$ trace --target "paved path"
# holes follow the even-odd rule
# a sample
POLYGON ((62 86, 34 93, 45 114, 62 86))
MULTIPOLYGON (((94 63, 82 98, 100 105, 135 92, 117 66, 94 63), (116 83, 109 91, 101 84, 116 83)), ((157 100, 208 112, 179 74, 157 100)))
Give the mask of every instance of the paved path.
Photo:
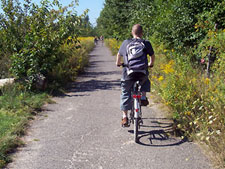
POLYGON ((134 143, 133 139, 132 128, 121 128, 120 124, 121 116, 119 109, 120 87, 120 77, 121 69, 115 66, 115 57, 113 57, 107 48, 98 45, 90 55, 90 68, 88 68, 87 73, 80 77, 77 82, 72 84, 70 89, 66 96, 54 98, 57 104, 51 104, 46 106, 46 110, 34 121, 25 138, 26 146, 21 148, 14 156, 14 162, 7 166, 8 168, 17 169, 140 169, 207 169, 211 168, 207 159, 198 147, 193 143, 182 141, 180 138, 166 137, 165 130, 169 129, 171 125, 158 109, 156 105, 143 109, 144 125, 141 129, 140 144, 134 143))

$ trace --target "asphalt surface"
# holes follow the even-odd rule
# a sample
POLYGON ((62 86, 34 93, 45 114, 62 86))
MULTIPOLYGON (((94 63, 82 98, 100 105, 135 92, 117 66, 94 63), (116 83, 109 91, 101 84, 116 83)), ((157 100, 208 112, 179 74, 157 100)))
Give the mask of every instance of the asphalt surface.
POLYGON ((76 82, 72 83, 70 88, 67 94, 63 96, 54 98, 56 104, 50 104, 45 106, 45 111, 39 115, 35 121, 33 121, 27 135, 24 138, 26 146, 19 148, 18 152, 14 154, 13 163, 9 164, 6 168, 15 169, 208 169, 212 168, 207 158, 199 147, 194 143, 185 141, 180 138, 168 137, 166 133, 171 129, 171 122, 166 118, 161 109, 157 104, 152 104, 149 107, 143 108, 144 126, 140 128, 139 144, 133 142, 133 125, 129 128, 122 128, 120 124, 121 118, 121 114, 119 108, 121 68, 115 67, 115 58, 106 47, 99 45, 90 54, 90 66, 86 71, 76 82))

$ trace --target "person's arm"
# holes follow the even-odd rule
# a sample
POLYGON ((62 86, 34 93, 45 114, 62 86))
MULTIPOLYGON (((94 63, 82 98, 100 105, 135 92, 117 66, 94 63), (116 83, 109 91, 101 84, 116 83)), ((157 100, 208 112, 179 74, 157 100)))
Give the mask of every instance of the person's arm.
POLYGON ((122 57, 118 52, 116 60, 116 65, 119 66, 121 65, 121 61, 122 57))
POLYGON ((145 41, 146 49, 147 49, 147 53, 148 55, 149 53, 150 59, 148 63, 148 67, 153 67, 154 65, 155 58, 154 51, 150 42, 149 41, 145 41))
POLYGON ((150 56, 150 60, 148 64, 149 67, 153 67, 154 66, 155 56, 154 54, 150 56))

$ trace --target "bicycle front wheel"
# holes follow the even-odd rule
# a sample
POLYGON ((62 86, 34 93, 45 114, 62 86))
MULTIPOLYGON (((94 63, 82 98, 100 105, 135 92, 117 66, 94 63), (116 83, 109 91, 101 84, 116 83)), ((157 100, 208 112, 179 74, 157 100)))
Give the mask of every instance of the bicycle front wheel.
POLYGON ((138 124, 138 118, 134 118, 134 140, 137 144, 138 140, 138 126, 139 122, 138 124))

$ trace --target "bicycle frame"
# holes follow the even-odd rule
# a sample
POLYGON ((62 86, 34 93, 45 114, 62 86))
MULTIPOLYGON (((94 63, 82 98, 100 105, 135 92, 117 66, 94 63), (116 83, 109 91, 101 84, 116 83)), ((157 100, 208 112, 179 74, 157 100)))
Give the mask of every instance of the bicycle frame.
POLYGON ((132 99, 133 99, 132 103, 132 107, 130 115, 130 123, 133 123, 134 125, 134 140, 137 144, 138 140, 138 130, 140 127, 141 122, 143 124, 142 118, 140 117, 142 117, 141 108, 141 98, 142 94, 140 90, 141 86, 139 81, 138 81, 136 82, 135 82, 133 87, 132 94, 132 99))
POLYGON ((141 94, 139 93, 135 94, 133 94, 134 104, 133 102, 134 110, 135 114, 134 112, 134 118, 138 118, 141 110, 140 102, 141 96, 141 94))

